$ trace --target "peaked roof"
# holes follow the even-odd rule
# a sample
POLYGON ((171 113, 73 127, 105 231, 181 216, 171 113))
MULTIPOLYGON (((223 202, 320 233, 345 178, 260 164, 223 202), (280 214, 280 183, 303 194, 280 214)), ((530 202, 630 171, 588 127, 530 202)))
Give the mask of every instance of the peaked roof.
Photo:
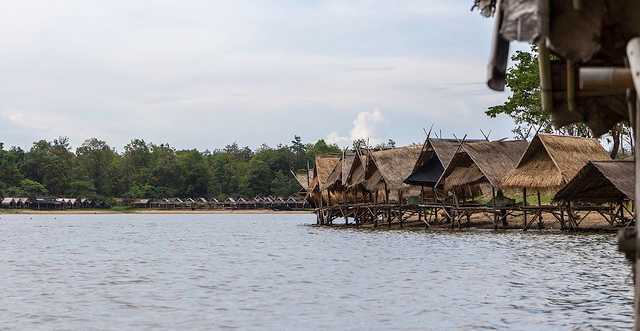
POLYGON ((345 185, 348 187, 353 187, 363 183, 365 179, 365 175, 366 167, 368 160, 368 156, 366 151, 364 152, 358 152, 355 156, 350 168, 349 169, 345 185))
POLYGON ((635 197, 635 162, 632 160, 611 160, 609 161, 590 161, 555 195, 554 200, 559 201, 581 201, 601 203, 604 202, 618 202, 622 200, 629 200, 633 201, 635 197))
POLYGON ((367 170, 367 186, 377 185, 378 182, 383 181, 386 183, 388 189, 393 190, 398 190, 402 188, 404 181, 411 173, 415 165, 416 161, 419 158, 422 148, 418 145, 407 146, 372 152, 370 154, 370 163, 380 175, 370 181, 372 173, 367 170))
POLYGON ((416 161, 410 175, 403 181, 408 184, 429 186, 433 186, 438 180, 460 146, 460 141, 457 139, 448 139, 432 138, 428 137, 425 141, 419 157, 416 161))
POLYGON ((534 137, 519 161, 515 169, 508 174, 505 179, 505 187, 513 187, 543 189, 550 189, 559 187, 569 182, 584 166, 589 161, 599 161, 610 160, 609 154, 604 149, 598 140, 590 138, 544 134, 539 134, 534 137))
POLYGON ((346 179, 350 170, 352 165, 355 158, 355 154, 351 153, 344 153, 336 164, 334 168, 331 172, 328 179, 327 183, 327 187, 334 188, 346 185, 346 179))
POLYGON ((445 169, 439 181, 440 184, 444 178, 447 186, 456 186, 473 184, 478 181, 484 178, 488 181, 490 185, 496 188, 502 188, 503 177, 514 168, 527 146, 526 140, 501 140, 499 141, 480 141, 464 142, 460 147, 460 151, 456 153, 445 169), (452 183, 445 178, 455 173, 456 180, 452 183), (464 173, 460 172, 464 169, 464 173))
POLYGON ((310 189, 315 190, 316 186, 322 191, 327 189, 328 180, 331 172, 339 161, 339 157, 335 155, 317 155, 315 159, 314 177, 314 181, 310 189))
POLYGON ((306 191, 308 191, 313 177, 313 170, 301 170, 294 173, 293 173, 296 180, 302 188, 306 191))
POLYGON ((341 184, 344 186, 348 185, 347 184, 347 179, 348 177, 354 162, 356 158, 356 155, 352 153, 349 154, 346 154, 342 160, 341 165, 341 184))

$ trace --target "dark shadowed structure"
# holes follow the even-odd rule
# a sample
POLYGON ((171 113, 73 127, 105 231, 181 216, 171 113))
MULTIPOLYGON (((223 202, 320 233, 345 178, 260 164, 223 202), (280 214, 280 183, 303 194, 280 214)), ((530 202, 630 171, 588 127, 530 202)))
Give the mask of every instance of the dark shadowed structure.
POLYGON ((577 201, 597 203, 615 203, 623 201, 633 201, 635 198, 635 178, 634 171, 635 163, 631 160, 619 160, 617 161, 590 161, 555 195, 554 200, 559 201, 577 201))

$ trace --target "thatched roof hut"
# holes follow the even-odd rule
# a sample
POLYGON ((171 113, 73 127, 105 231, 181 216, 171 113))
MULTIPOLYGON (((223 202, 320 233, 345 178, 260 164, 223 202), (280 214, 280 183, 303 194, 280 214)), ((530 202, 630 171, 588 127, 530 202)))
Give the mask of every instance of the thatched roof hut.
POLYGON ((554 200, 559 201, 578 201, 598 203, 629 201, 633 201, 635 197, 635 162, 632 160, 622 160, 614 161, 611 160, 607 161, 590 161, 555 195, 554 200))
POLYGON ((460 141, 456 139, 449 139, 427 138, 424 144, 420 154, 409 176, 404 181, 404 183, 420 186, 430 187, 434 187, 440 177, 460 146, 460 141))
POLYGON ((313 170, 300 170, 294 173, 292 170, 292 174, 295 176, 294 177, 299 184, 302 190, 306 192, 309 190, 309 187, 313 178, 313 170))
POLYGON ((336 166, 339 161, 339 157, 335 155, 317 155, 315 159, 315 166, 313 172, 313 180, 311 184, 310 191, 317 191, 315 190, 323 191, 327 190, 328 186, 328 180, 331 173, 336 166))
POLYGON ((549 190, 556 190, 570 181, 588 161, 601 161, 610 159, 608 154, 596 139, 544 134, 538 134, 533 139, 520 159, 515 169, 505 177, 503 185, 510 188, 530 188, 538 191, 549 190))
POLYGON ((364 151, 359 151, 355 156, 350 168, 349 169, 347 177, 345 184, 349 189, 353 189, 359 187, 364 184, 365 180, 365 174, 366 168, 368 161, 368 152, 364 151))
POLYGON ((344 189, 346 186, 347 178, 356 157, 355 153, 343 153, 343 154, 339 161, 334 168, 331 173, 328 180, 328 187, 333 190, 340 189, 344 189))
POLYGON ((403 192, 407 190, 409 186, 403 182, 411 173, 420 154, 421 150, 421 146, 415 145, 396 148, 372 152, 370 152, 365 177, 365 188, 370 192, 375 192, 382 189, 386 193, 390 191, 398 194, 398 199, 400 199, 403 192))
POLYGON ((444 171, 436 186, 444 185, 444 191, 453 191, 466 196, 475 196, 482 192, 481 185, 485 184, 497 190, 501 190, 503 186, 503 179, 505 175, 514 169, 519 159, 524 152, 528 143, 524 140, 513 140, 509 141, 481 141, 465 142, 460 146, 460 150, 456 153, 444 171))

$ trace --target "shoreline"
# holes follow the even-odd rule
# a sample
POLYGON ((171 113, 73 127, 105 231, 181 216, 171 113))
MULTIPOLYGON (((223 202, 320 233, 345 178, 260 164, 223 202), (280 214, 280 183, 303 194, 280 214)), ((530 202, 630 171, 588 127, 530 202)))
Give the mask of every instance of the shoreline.
POLYGON ((310 210, 287 210, 279 211, 267 209, 232 210, 201 210, 179 209, 173 210, 151 209, 129 209, 123 210, 101 209, 77 209, 55 210, 42 210, 20 209, 0 209, 0 216, 5 215, 102 215, 125 214, 164 214, 169 215, 192 214, 236 214, 240 215, 277 214, 302 215, 314 213, 310 210))

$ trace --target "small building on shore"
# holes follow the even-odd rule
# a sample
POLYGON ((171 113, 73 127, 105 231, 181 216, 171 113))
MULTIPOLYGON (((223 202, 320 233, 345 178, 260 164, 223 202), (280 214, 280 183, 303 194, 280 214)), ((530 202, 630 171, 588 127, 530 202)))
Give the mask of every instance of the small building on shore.
POLYGON ((501 140, 499 141, 481 141, 463 142, 460 149, 453 157, 436 184, 436 188, 463 201, 484 196, 493 196, 503 190, 503 180, 506 174, 513 170, 527 147, 527 142, 523 140, 501 140))
POLYGON ((365 179, 366 167, 368 163, 368 150, 360 150, 355 153, 353 161, 348 169, 346 179, 343 180, 343 185, 346 191, 348 202, 355 203, 370 202, 372 197, 366 190, 365 186, 365 179))
POLYGON ((598 204, 605 203, 612 203, 633 202, 635 197, 635 162, 632 160, 609 160, 607 161, 590 161, 561 189, 554 195, 554 200, 558 201, 573 202, 578 201, 598 204))
POLYGON ((421 187, 422 202, 434 202, 437 200, 435 194, 435 188, 436 184, 442 175, 445 169, 452 159, 460 147, 461 143, 458 139, 441 139, 428 137, 424 143, 420 154, 409 176, 404 181, 404 183, 421 187))
POLYGON ((601 161, 610 160, 609 155, 596 139, 571 136, 565 136, 545 134, 538 134, 532 140, 515 167, 504 179, 503 187, 523 190, 523 193, 530 192, 556 192, 567 183, 590 161, 601 161))
POLYGON ((315 159, 315 166, 313 172, 313 178, 309 190, 311 198, 317 208, 318 207, 325 206, 337 203, 337 199, 328 189, 328 180, 331 173, 339 161, 339 155, 328 154, 326 155, 317 155, 315 159))
POLYGON ((575 217, 571 211, 574 205, 609 206, 605 209, 596 210, 611 226, 618 225, 627 225, 633 220, 635 193, 635 162, 631 160, 609 160, 607 161, 590 161, 562 188, 555 194, 554 201, 561 203, 568 211, 569 220, 577 227, 582 219, 575 217))
POLYGON ((368 162, 365 173, 364 187, 368 192, 372 193, 374 202, 378 203, 383 202, 388 203, 392 202, 401 203, 406 203, 406 199, 410 196, 419 196, 420 192, 418 188, 404 183, 404 180, 410 175, 421 152, 421 146, 414 145, 377 151, 369 153, 368 162))

